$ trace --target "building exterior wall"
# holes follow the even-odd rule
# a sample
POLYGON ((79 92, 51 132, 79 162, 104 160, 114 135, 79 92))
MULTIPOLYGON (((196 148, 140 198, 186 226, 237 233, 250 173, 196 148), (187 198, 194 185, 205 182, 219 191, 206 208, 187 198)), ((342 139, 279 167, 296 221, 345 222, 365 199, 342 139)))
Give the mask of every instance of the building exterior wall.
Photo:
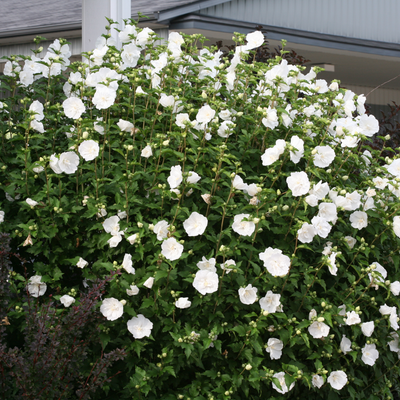
POLYGON ((398 29, 398 17, 400 13, 400 2, 396 0, 333 0, 233 0, 229 2, 202 10, 198 13, 208 16, 231 19, 287 28, 340 36, 393 43, 400 43, 400 29, 398 29))

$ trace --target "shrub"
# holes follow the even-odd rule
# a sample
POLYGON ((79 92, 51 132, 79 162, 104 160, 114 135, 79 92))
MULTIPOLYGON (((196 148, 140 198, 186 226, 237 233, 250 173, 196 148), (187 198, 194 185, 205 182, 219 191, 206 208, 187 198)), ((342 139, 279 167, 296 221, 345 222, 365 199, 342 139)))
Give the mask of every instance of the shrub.
MULTIPOLYGON (((155 46, 156 35, 148 28, 139 29, 132 21, 120 33, 124 46, 119 52, 106 34, 95 51, 85 54, 88 63, 73 63, 67 73, 69 50, 66 41, 55 41, 44 60, 26 59, 22 69, 14 56, 7 61, 2 87, 14 94, 2 102, 0 210, 5 213, 1 228, 12 235, 12 243, 28 261, 31 293, 61 299, 61 295, 81 292, 84 282, 103 278, 115 270, 122 271, 109 282, 99 312, 105 317, 100 338, 105 348, 125 347, 124 371, 103 388, 111 397, 154 399, 330 398, 375 399, 390 396, 390 387, 398 372, 398 309, 399 221, 399 160, 386 160, 366 142, 379 131, 377 120, 365 113, 363 97, 317 78, 317 68, 304 75, 302 66, 291 66, 280 56, 266 63, 250 62, 264 38, 261 32, 236 36, 237 48, 225 57, 214 48, 197 48, 204 38, 171 33, 167 44, 155 46), (44 282, 48 291, 39 293, 44 282)), ((10 279, 21 293, 27 289, 17 265, 10 279)), ((11 307, 21 306, 19 300, 11 298, 11 307)), ((7 316, 16 324, 15 310, 7 316)))

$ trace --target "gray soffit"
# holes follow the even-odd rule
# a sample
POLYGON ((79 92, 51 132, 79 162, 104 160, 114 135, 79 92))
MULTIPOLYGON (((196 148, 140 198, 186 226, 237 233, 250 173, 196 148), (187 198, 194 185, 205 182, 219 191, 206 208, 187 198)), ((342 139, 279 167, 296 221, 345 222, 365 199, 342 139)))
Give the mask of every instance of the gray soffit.
MULTIPOLYGON (((314 46, 324 47, 334 49, 343 50, 394 57, 400 57, 400 44, 360 39, 351 38, 340 36, 310 32, 299 30, 266 25, 262 25, 263 30, 267 32, 267 38, 273 40, 280 40, 284 39, 290 42, 314 46)), ((243 33, 253 32, 258 24, 241 21, 210 17, 193 14, 189 14, 171 21, 170 26, 170 30, 194 29, 230 33, 236 32, 243 33)))

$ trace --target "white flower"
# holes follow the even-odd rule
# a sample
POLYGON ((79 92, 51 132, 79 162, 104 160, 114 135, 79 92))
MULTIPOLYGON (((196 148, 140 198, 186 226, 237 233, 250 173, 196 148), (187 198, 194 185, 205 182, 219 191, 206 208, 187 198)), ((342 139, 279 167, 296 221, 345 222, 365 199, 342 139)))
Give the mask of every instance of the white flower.
POLYGON ((264 153, 261 157, 263 167, 264 166, 268 166, 272 164, 278 160, 280 155, 280 153, 278 149, 274 146, 275 147, 267 148, 264 153))
POLYGON ((207 123, 211 121, 214 118, 215 114, 215 110, 214 110, 208 105, 203 105, 199 110, 196 116, 196 118, 197 122, 202 123, 207 123))
POLYGON ((120 229, 119 223, 120 219, 118 216, 114 216, 107 218, 102 224, 105 231, 115 236, 119 235, 120 229))
POLYGON ((46 291, 47 287, 46 283, 42 282, 41 281, 42 276, 36 276, 29 277, 29 282, 27 288, 30 295, 34 297, 38 297, 43 295, 46 291))
POLYGON ((318 216, 323 218, 327 221, 331 221, 332 222, 336 221, 337 217, 337 208, 335 204, 333 203, 328 203, 324 202, 319 204, 318 209, 319 209, 318 216))
POLYGON ((138 294, 139 292, 139 288, 135 285, 130 285, 130 289, 126 289, 126 292, 128 296, 133 296, 138 294))
POLYGON ((317 150, 313 157, 314 165, 321 168, 325 168, 329 166, 331 164, 335 157, 335 153, 333 149, 329 146, 318 146, 313 150, 317 150))
POLYGON ((329 256, 327 262, 328 260, 328 265, 330 273, 335 276, 337 275, 337 271, 338 269, 335 262, 337 253, 336 252, 332 252, 329 256))
POLYGON ((191 301, 189 301, 187 297, 181 297, 175 302, 175 306, 178 308, 182 309, 189 308, 191 305, 191 301))
POLYGON ((356 229, 362 229, 368 226, 368 217, 366 213, 362 211, 354 211, 350 216, 350 218, 351 226, 356 229))
POLYGON ((354 311, 350 311, 346 312, 346 325, 353 325, 361 323, 361 320, 358 314, 354 311))
POLYGON ((150 145, 148 145, 142 149, 141 153, 141 157, 148 158, 153 155, 153 153, 150 145))
POLYGON ((104 299, 100 308, 100 311, 107 320, 113 321, 119 318, 123 315, 123 304, 118 300, 114 298, 107 298, 105 299, 104 299))
POLYGON ((92 140, 85 140, 79 145, 78 150, 80 154, 85 160, 86 161, 90 161, 95 159, 99 154, 99 145, 96 141, 92 140))
POLYGON ((132 256, 129 254, 125 254, 124 257, 122 264, 122 266, 127 272, 131 274, 135 274, 135 268, 132 267, 132 256))
POLYGON ((69 118, 75 119, 75 120, 80 118, 83 113, 85 112, 85 106, 81 99, 80 99, 76 97, 71 97, 63 101, 63 107, 65 115, 69 118))
POLYGON ((304 154, 304 141, 297 136, 296 135, 291 138, 291 142, 290 143, 292 147, 297 150, 290 151, 290 158, 293 163, 297 164, 303 156, 304 154))
POLYGON ((366 344, 362 349, 362 356, 361 358, 364 363, 368 365, 373 366, 378 358, 379 358, 379 353, 376 349, 376 345, 374 344, 366 344))
POLYGON ((72 297, 68 295, 64 295, 60 298, 60 302, 66 307, 69 307, 71 304, 75 302, 75 299, 72 297))
POLYGON ((219 282, 217 273, 207 270, 199 270, 196 274, 195 278, 193 282, 193 287, 203 295, 216 292, 218 289, 218 282, 219 282))
POLYGON ((163 220, 161 220, 154 226, 153 231, 156 235, 157 233, 157 240, 161 240, 160 241, 168 237, 168 229, 170 225, 169 225, 167 221, 163 220))
POLYGON ((224 270, 226 274, 228 274, 234 269, 232 268, 228 268, 228 266, 236 266, 236 262, 232 259, 229 259, 224 262, 226 263, 223 263, 220 265, 222 270, 224 270))
POLYGON ((116 95, 116 90, 110 87, 107 87, 103 85, 99 85, 96 90, 95 94, 93 97, 92 101, 95 106, 98 110, 106 109, 113 105, 115 101, 116 95))
POLYGON ((196 172, 192 171, 191 170, 188 174, 187 183, 192 184, 194 184, 198 182, 201 178, 196 172))
POLYGON ((234 220, 232 227, 233 231, 234 231, 240 235, 245 236, 251 236, 253 233, 255 229, 255 225, 253 221, 244 221, 245 218, 248 219, 250 218, 250 214, 237 214, 239 215, 235 215, 234 220))
POLYGON ((393 230, 396 236, 400 238, 400 216, 395 216, 393 219, 393 230))
POLYGON ((119 123, 118 121, 117 125, 121 131, 127 132, 131 132, 131 131, 134 127, 134 125, 128 121, 120 119, 119 118, 119 123))
POLYGON ((50 156, 49 165, 53 172, 57 174, 61 174, 63 172, 60 167, 59 164, 59 158, 57 158, 55 154, 54 154, 50 156))
POLYGON ((143 284, 143 286, 148 287, 146 288, 151 289, 154 283, 154 277, 149 277, 143 284))
POLYGON ((162 248, 161 254, 165 256, 168 260, 173 261, 179 259, 181 256, 184 248, 183 245, 178 242, 175 238, 171 237, 163 242, 161 246, 162 248))
POLYGON ((32 120, 30 124, 30 127, 40 133, 44 133, 44 127, 42 123, 35 120, 32 120))
POLYGON ((351 346, 351 342, 344 334, 343 336, 340 344, 340 348, 343 353, 346 354, 351 351, 352 351, 351 346))
POLYGON ((169 96, 164 93, 162 93, 160 99, 160 104, 164 107, 173 107, 175 103, 175 100, 173 95, 169 95, 169 96))
POLYGON ((273 129, 279 125, 279 121, 277 113, 277 110, 270 107, 269 106, 267 110, 264 111, 268 114, 267 115, 264 119, 263 117, 262 121, 263 125, 268 128, 273 129))
POLYGON ((297 234, 298 236, 298 240, 303 243, 311 243, 313 239, 316 234, 316 231, 314 226, 308 223, 303 223, 302 227, 298 230, 297 234))
POLYGON ((266 351, 271 354, 270 355, 271 359, 280 359, 282 355, 283 343, 282 341, 276 338, 270 338, 268 341, 266 351))
POLYGON ((308 331, 312 337, 317 339, 319 338, 326 337, 329 335, 330 327, 326 324, 323 322, 315 321, 308 327, 308 331))
POLYGON ((196 212, 192 212, 188 219, 187 219, 183 222, 183 226, 188 236, 198 236, 203 234, 206 228, 208 223, 208 219, 204 216, 196 212))
POLYGON ((362 333, 367 337, 370 337, 372 334, 374 330, 374 321, 370 321, 368 322, 362 323, 361 326, 362 333))
POLYGON ((182 174, 182 170, 180 165, 176 165, 178 166, 172 166, 171 169, 169 177, 167 179, 171 189, 174 189, 178 187, 181 183, 183 178, 182 174))
POLYGON ((39 203, 30 198, 28 198, 27 197, 26 202, 29 206, 34 207, 39 203))
POLYGON ((277 391, 282 394, 284 394, 290 391, 294 387, 295 383, 295 382, 292 383, 289 388, 287 386, 285 380, 285 372, 274 373, 273 377, 278 379, 281 387, 281 389, 278 388, 274 382, 272 382, 272 387, 277 391))
POLYGON ((399 345, 399 335, 395 332, 391 332, 390 335, 393 339, 393 340, 388 342, 389 347, 392 352, 397 352, 398 354, 400 350, 399 345))
POLYGON ((131 332, 135 339, 140 339, 144 337, 149 337, 151 333, 152 327, 153 329, 153 324, 149 319, 145 318, 142 314, 138 314, 137 317, 133 317, 132 319, 127 322, 127 327, 130 332, 131 332))
POLYGON ((341 390, 346 384, 348 380, 347 379, 347 375, 345 372, 341 371, 332 371, 329 376, 327 380, 331 387, 337 390, 341 390))
POLYGON ((246 288, 239 288, 238 293, 239 293, 240 301, 244 304, 249 305, 254 303, 257 299, 257 293, 258 289, 249 284, 246 288))
POLYGON ((278 249, 274 249, 270 247, 263 252, 259 254, 259 258, 264 262, 264 267, 266 267, 268 271, 271 275, 276 276, 282 277, 286 275, 289 271, 290 265, 290 258, 287 256, 282 254, 282 251, 278 249))
POLYGON ((309 313, 309 320, 311 320, 317 317, 317 313, 315 309, 311 309, 309 313))
POLYGON ((391 291, 393 295, 398 296, 400 293, 400 283, 399 281, 395 281, 390 284, 390 291, 391 291))
POLYGON ((261 309, 270 313, 275 313, 279 309, 281 305, 280 300, 281 295, 279 294, 274 294, 272 291, 268 291, 266 295, 262 298, 259 301, 259 302, 261 309))
POLYGON ((44 114, 43 112, 44 108, 42 103, 37 100, 33 101, 29 108, 29 112, 30 110, 34 115, 34 119, 37 121, 42 121, 40 120, 44 119, 44 114))
POLYGON ((80 257, 79 260, 76 265, 77 267, 82 269, 88 265, 88 262, 87 261, 80 257))
POLYGON ((132 245, 136 242, 137 238, 137 234, 134 234, 126 238, 131 245, 132 245))
POLYGON ((223 121, 220 126, 217 132, 217 133, 220 137, 225 138, 229 137, 233 132, 233 127, 234 129, 235 125, 233 122, 229 121, 223 121))
POLYGON ((319 216, 316 216, 312 218, 311 222, 314 228, 317 235, 323 238, 326 238, 329 234, 331 230, 332 226, 323 218, 319 216))
POLYGON ((184 124, 190 122, 189 115, 190 114, 185 113, 181 113, 176 115, 176 122, 175 120, 176 125, 183 129, 187 126, 184 124))
POLYGON ((350 248, 350 249, 354 248, 355 245, 357 241, 356 240, 356 239, 350 236, 345 236, 344 238, 346 242, 350 248))
MULTIPOLYGON (((382 265, 377 262, 375 262, 371 264, 371 268, 373 266, 375 267, 373 271, 376 273, 379 273, 381 276, 376 275, 374 278, 371 273, 368 274, 371 282, 379 282, 383 283, 387 276, 387 271, 382 265)), ((378 289, 378 285, 373 285, 373 288, 374 286, 376 290, 378 289)))
POLYGON ((203 255, 202 260, 203 261, 200 261, 196 264, 199 269, 202 270, 208 270, 212 272, 216 272, 216 266, 215 268, 216 262, 215 258, 210 258, 208 261, 203 255))
POLYGON ((4 215, 5 215, 4 211, 0 211, 0 223, 4 222, 4 215))
POLYGON ((286 178, 286 181, 289 188, 292 192, 292 195, 298 197, 296 196, 301 196, 307 194, 310 189, 310 183, 307 175, 306 172, 302 171, 300 172, 292 172, 290 176, 286 178))
POLYGON ((324 380, 322 376, 316 374, 312 376, 312 384, 314 387, 321 388, 324 383, 324 380))
POLYGON ((248 185, 244 183, 242 178, 238 175, 235 174, 234 178, 232 182, 232 187, 239 190, 246 190, 248 185))
POLYGON ((109 244, 110 248, 114 248, 117 247, 120 242, 121 242, 122 238, 121 234, 115 234, 117 235, 113 235, 107 242, 109 244))
POLYGON ((79 164, 79 156, 74 152, 65 152, 61 154, 58 162, 58 166, 62 172, 66 172, 64 173, 69 174, 75 173, 77 169, 79 164))
POLYGON ((383 305, 381 305, 379 310, 382 315, 389 315, 393 313, 396 314, 396 306, 390 307, 385 304, 383 305))
POLYGON ((246 46, 247 50, 249 50, 260 47, 264 42, 264 34, 260 31, 256 31, 246 35, 246 42, 247 40, 246 46))

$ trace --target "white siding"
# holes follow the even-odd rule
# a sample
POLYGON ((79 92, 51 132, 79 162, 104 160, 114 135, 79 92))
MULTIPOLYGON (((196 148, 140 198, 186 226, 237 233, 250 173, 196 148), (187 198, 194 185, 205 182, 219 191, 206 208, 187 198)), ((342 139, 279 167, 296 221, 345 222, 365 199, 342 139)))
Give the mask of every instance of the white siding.
POLYGON ((233 1, 199 11, 202 15, 251 22, 256 24, 276 26, 313 32, 362 39, 396 43, 400 43, 400 32, 398 20, 400 13, 400 1, 395 0, 271 0, 231 0, 233 1))

